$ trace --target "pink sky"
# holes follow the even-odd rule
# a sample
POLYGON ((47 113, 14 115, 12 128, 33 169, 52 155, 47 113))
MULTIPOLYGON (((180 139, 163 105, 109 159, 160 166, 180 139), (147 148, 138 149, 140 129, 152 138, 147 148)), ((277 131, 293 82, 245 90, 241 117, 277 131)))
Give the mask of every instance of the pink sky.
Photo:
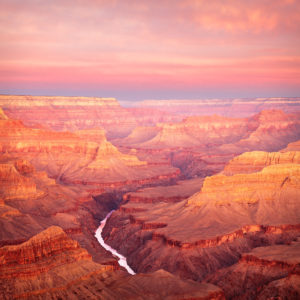
POLYGON ((0 93, 24 94, 113 96, 122 100, 158 98, 246 97, 261 96, 300 96, 300 0, 159 0, 88 0, 82 1, 46 0, 0 0, 0 93))

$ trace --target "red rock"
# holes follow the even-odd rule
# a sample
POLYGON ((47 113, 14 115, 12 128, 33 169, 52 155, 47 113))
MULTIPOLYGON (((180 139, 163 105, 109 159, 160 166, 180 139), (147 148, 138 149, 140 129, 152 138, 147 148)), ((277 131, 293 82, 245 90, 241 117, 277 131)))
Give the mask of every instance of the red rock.
POLYGON ((175 274, 200 281, 207 274, 212 273, 218 269, 232 264, 237 261, 241 253, 249 251, 254 247, 281 242, 289 242, 299 234, 300 213, 299 192, 299 164, 288 158, 291 164, 285 164, 286 159, 276 160, 277 164, 267 166, 259 172, 248 174, 238 174, 231 176, 217 175, 205 178, 201 191, 186 200, 175 204, 167 203, 143 203, 143 201, 131 201, 121 206, 121 211, 113 213, 103 232, 107 242, 126 256, 129 262, 136 270, 144 272, 156 270, 162 267, 175 274))
POLYGON ((215 283, 225 291, 226 298, 235 299, 265 299, 275 297, 290 299, 298 299, 300 295, 299 283, 300 281, 299 257, 300 249, 300 241, 293 242, 289 245, 279 245, 264 247, 259 247, 254 249, 249 253, 244 254, 237 264, 219 271, 207 278, 207 282, 215 283))
POLYGON ((0 106, 4 107, 9 117, 22 120, 25 124, 30 126, 40 124, 44 127, 60 131, 64 130, 73 131, 100 127, 106 129, 108 138, 118 138, 126 136, 137 126, 145 126, 154 125, 158 122, 180 120, 181 118, 155 110, 143 110, 136 108, 122 108, 115 98, 78 97, 62 97, 30 96, 0 95, 0 106))
POLYGON ((129 201, 132 203, 145 203, 168 202, 177 202, 187 198, 193 194, 200 189, 203 183, 204 179, 202 178, 196 178, 188 180, 179 181, 174 185, 153 187, 141 189, 135 192, 126 193, 123 197, 124 201, 129 201))
POLYGON ((281 150, 281 152, 297 151, 300 151, 300 140, 297 141, 292 143, 289 143, 285 149, 281 150))
POLYGON ((161 180, 169 180, 169 178, 176 177, 178 173, 177 169, 170 166, 148 166, 145 161, 140 161, 136 156, 122 153, 114 146, 106 140, 103 130, 99 130, 95 129, 91 130, 79 131, 75 133, 46 131, 41 129, 33 129, 25 127, 21 122, 10 120, 0 120, 0 151, 3 153, 7 152, 25 158, 33 164, 38 170, 47 172, 49 176, 65 182, 92 184, 107 186, 123 186, 131 182, 134 184, 143 184, 143 182, 151 182, 161 180))
POLYGON ((108 265, 104 266, 93 262, 87 251, 79 246, 77 242, 70 239, 61 228, 52 226, 23 243, 16 246, 7 246, 0 248, 0 295, 4 299, 23 297, 28 298, 37 297, 68 298, 72 297, 87 298, 92 295, 97 298, 114 299, 135 299, 142 296, 151 299, 184 299, 224 299, 223 292, 217 287, 211 284, 188 281, 184 281, 166 271, 160 270, 152 274, 141 274, 134 276, 128 275, 121 271, 116 271, 115 267, 108 265))
POLYGON ((0 106, 0 118, 1 120, 5 120, 8 119, 8 118, 3 111, 3 110, 0 106))
POLYGON ((270 152, 254 151, 252 152, 246 152, 234 158, 228 163, 224 169, 223 174, 228 175, 238 174, 245 173, 251 173, 256 172, 261 170, 265 167, 270 165, 281 164, 287 164, 291 163, 296 164, 300 164, 300 152, 296 151, 282 152, 270 152))
POLYGON ((8 200, 18 198, 36 197, 40 195, 36 189, 36 185, 33 180, 22 175, 18 172, 13 164, 6 163, 8 164, 0 164, 0 183, 1 181, 0 197, 4 200, 8 200))
POLYGON ((146 100, 138 103, 138 106, 145 109, 159 109, 168 112, 186 116, 191 115, 207 115, 208 110, 212 114, 221 114, 225 116, 238 117, 245 117, 263 110, 270 109, 280 109, 288 113, 294 113, 295 111, 299 111, 300 101, 297 97, 295 98, 258 98, 236 99, 205 99, 183 100, 146 100))

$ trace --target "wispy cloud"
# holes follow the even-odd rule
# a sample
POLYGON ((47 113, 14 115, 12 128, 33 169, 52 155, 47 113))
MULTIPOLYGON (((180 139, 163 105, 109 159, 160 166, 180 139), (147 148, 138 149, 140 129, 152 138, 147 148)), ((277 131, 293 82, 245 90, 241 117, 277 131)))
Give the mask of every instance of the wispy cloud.
POLYGON ((108 85, 110 90, 125 91, 137 89, 146 93, 152 89, 163 88, 166 94, 175 85, 183 90, 196 89, 201 97, 201 86, 211 86, 212 95, 214 89, 229 85, 240 95, 245 95, 248 90, 244 88, 249 83, 259 92, 263 84, 270 92, 275 91, 280 83, 286 91, 299 92, 300 81, 299 72, 300 42, 299 32, 300 24, 300 1, 286 0, 254 0, 250 1, 230 0, 163 0, 159 2, 144 0, 89 0, 83 1, 0 0, 0 89, 5 90, 8 86, 17 89, 25 83, 29 90, 40 89, 40 85, 54 89, 56 85, 65 83, 66 87, 80 84, 82 90, 94 89, 101 93, 108 85))

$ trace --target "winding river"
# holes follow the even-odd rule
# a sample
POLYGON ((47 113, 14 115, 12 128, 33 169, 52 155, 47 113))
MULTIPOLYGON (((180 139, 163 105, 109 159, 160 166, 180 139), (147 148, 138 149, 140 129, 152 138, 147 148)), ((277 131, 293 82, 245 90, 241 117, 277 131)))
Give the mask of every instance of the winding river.
POLYGON ((117 251, 105 243, 104 239, 103 239, 101 233, 102 235, 103 228, 104 228, 108 218, 109 218, 113 211, 112 211, 107 214, 107 216, 101 222, 99 228, 96 230, 95 235, 95 236, 102 247, 106 249, 107 251, 111 252, 114 256, 119 258, 118 262, 120 266, 124 267, 130 275, 135 275, 135 273, 130 267, 127 263, 127 261, 126 257, 125 257, 117 252, 117 251))

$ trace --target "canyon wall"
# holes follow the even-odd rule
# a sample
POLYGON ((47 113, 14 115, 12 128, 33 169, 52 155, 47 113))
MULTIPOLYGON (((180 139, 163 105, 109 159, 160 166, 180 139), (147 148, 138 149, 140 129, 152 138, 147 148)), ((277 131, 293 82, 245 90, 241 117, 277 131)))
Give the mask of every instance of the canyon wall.
POLYGON ((183 100, 146 100, 138 103, 139 107, 144 108, 154 108, 186 116, 191 115, 203 115, 216 114, 233 117, 246 117, 259 112, 262 110, 271 109, 279 109, 289 113, 293 113, 296 111, 300 112, 300 98, 298 97, 290 98, 284 97, 282 98, 248 98, 240 99, 242 98, 230 99, 205 99, 183 100))
MULTIPOLYGON (((280 243, 289 243, 299 235, 300 214, 299 191, 300 168, 296 160, 290 159, 288 165, 286 159, 275 160, 276 164, 267 165, 259 171, 246 174, 236 174, 229 176, 222 174, 205 178, 203 185, 200 191, 189 198, 177 203, 157 202, 151 203, 143 197, 135 198, 138 193, 133 194, 133 201, 128 197, 129 202, 123 204, 119 211, 113 213, 104 230, 105 241, 116 248, 127 257, 129 263, 137 272, 150 272, 162 268, 186 278, 201 280, 206 276, 225 266, 229 266, 238 261, 242 253, 251 251, 255 247, 280 243)), ((280 156, 280 153, 267 153, 267 157, 280 156)), ((238 160, 248 157, 243 154, 238 160)))

